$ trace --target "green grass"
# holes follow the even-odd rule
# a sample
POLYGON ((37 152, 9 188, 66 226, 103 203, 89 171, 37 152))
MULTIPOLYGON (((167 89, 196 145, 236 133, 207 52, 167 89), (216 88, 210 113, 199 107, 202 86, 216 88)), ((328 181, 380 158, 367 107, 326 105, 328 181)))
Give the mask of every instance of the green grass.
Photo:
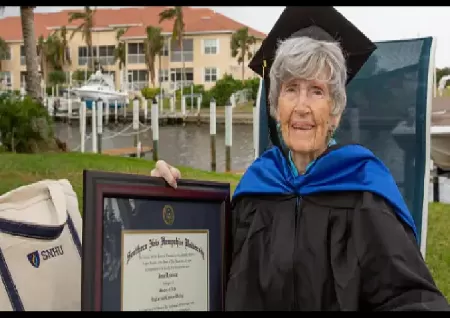
MULTIPOLYGON (((78 196, 80 208, 82 205, 82 195, 83 169, 139 174, 149 175, 154 166, 154 162, 143 159, 117 157, 94 154, 68 153, 32 154, 24 154, 0 153, 0 193, 2 194, 17 187, 45 179, 68 179, 78 196)), ((240 178, 239 175, 210 172, 184 167, 179 167, 182 174, 183 178, 188 179, 219 181, 230 183, 233 191, 240 178)))
MULTIPOLYGON (((92 154, 71 153, 57 154, 38 154, 32 155, 20 154, 0 153, 0 195, 17 187, 45 179, 69 179, 78 197, 80 207, 82 207, 82 170, 87 169, 149 175, 154 166, 154 162, 141 159, 116 157, 92 154)), ((450 236, 449 232, 450 222, 450 205, 431 203, 429 207, 429 219, 426 260, 439 288, 450 301, 450 236)), ((209 172, 183 167, 179 167, 183 177, 187 179, 210 180, 230 183, 233 192, 239 180, 239 175, 209 172)))

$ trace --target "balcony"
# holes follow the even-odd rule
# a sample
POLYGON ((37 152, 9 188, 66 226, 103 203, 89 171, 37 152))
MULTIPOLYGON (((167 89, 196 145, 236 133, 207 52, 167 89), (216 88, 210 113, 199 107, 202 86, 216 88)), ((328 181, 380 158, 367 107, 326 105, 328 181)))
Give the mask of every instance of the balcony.
POLYGON ((145 62, 145 55, 141 54, 128 54, 128 64, 144 64, 145 62))
POLYGON ((102 65, 113 65, 115 64, 114 57, 115 56, 100 56, 98 59, 98 60, 101 66, 102 65))
MULTIPOLYGON (((170 61, 173 62, 182 62, 182 52, 180 51, 172 51, 170 55, 170 61)), ((193 62, 193 51, 184 51, 183 54, 184 58, 184 62, 193 62)))

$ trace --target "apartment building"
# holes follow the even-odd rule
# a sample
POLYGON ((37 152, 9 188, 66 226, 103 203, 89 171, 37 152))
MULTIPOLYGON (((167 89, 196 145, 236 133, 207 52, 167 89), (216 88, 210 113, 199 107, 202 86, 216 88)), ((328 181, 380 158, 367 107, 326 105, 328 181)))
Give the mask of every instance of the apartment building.
MULTIPOLYGON (((159 14, 166 7, 138 7, 129 8, 97 9, 94 19, 94 26, 92 30, 93 58, 102 65, 103 70, 113 76, 117 88, 122 88, 127 78, 129 89, 139 89, 146 86, 152 87, 145 61, 143 44, 146 26, 155 26, 160 27, 165 38, 165 44, 160 64, 158 56, 155 62, 156 76, 154 85, 172 89, 179 85, 182 78, 182 54, 184 58, 186 79, 187 83, 202 84, 208 89, 227 72, 237 79, 242 79, 242 67, 231 54, 230 42, 233 32, 246 26, 223 15, 206 8, 183 7, 185 30, 182 53, 178 44, 171 39, 173 24, 172 20, 159 23, 159 14), (119 63, 114 61, 114 50, 118 43, 116 35, 120 27, 127 30, 119 40, 126 43, 126 67, 119 70, 119 63)), ((35 13, 35 26, 36 38, 42 35, 46 37, 65 26, 69 36, 69 51, 72 63, 64 67, 64 71, 68 74, 77 70, 86 70, 91 57, 81 33, 76 32, 70 37, 81 21, 68 22, 69 14, 72 10, 66 10, 54 13, 35 13)), ((18 89, 24 85, 24 76, 26 72, 20 17, 7 17, 0 20, 0 36, 9 44, 9 51, 1 61, 1 75, 3 84, 12 89, 18 89)), ((257 38, 257 43, 250 49, 254 52, 258 49, 266 35, 249 27, 249 33, 257 38)), ((257 76, 247 66, 249 61, 245 60, 245 79, 257 76)))

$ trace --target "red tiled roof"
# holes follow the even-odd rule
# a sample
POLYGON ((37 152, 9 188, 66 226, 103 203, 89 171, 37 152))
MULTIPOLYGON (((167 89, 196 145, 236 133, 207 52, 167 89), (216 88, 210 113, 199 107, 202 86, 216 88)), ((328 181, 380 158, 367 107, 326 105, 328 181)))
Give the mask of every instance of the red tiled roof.
MULTIPOLYGON (((135 37, 144 36, 146 26, 151 25, 161 27, 163 32, 171 33, 173 24, 171 21, 164 21, 159 25, 159 13, 168 7, 148 7, 126 8, 106 8, 97 9, 94 20, 94 27, 107 27, 111 25, 134 24, 143 24, 140 26, 130 27, 124 37, 135 37)), ((183 7, 184 13, 185 32, 198 32, 233 31, 246 26, 221 14, 206 8, 183 7)), ((83 10, 63 10, 63 11, 52 13, 35 13, 35 31, 38 38, 41 34, 45 37, 54 31, 47 28, 66 26, 76 26, 81 23, 78 19, 69 24, 68 20, 69 12, 80 11, 83 10)), ((6 17, 0 20, 0 37, 7 41, 22 41, 22 33, 20 17, 15 17, 6 17)), ((265 34, 249 27, 249 33, 258 38, 266 38, 265 34)))

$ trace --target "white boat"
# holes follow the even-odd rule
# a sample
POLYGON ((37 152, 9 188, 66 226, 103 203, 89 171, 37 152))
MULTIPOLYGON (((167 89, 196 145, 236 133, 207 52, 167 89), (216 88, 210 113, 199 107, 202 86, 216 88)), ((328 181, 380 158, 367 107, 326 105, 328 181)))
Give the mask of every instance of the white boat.
POLYGON ((438 96, 433 99, 433 111, 431 120, 432 124, 430 131, 431 139, 431 158, 436 166, 445 171, 450 171, 450 97, 446 96, 438 96))
POLYGON ((66 91, 63 91, 63 97, 61 98, 56 98, 54 99, 58 101, 58 108, 57 110, 61 112, 67 112, 69 108, 69 101, 70 99, 71 108, 74 113, 75 110, 75 112, 79 111, 81 104, 81 98, 76 95, 73 91, 70 91, 70 97, 67 89, 66 91))
POLYGON ((91 107, 93 101, 97 102, 100 100, 104 103, 109 103, 110 107, 114 107, 115 101, 117 101, 119 107, 123 105, 128 97, 128 92, 116 91, 113 79, 110 75, 102 74, 99 69, 96 73, 92 74, 88 80, 85 84, 78 88, 73 88, 72 90, 75 94, 86 102, 87 108, 91 107))
POLYGON ((434 163, 441 169, 446 171, 450 171, 450 126, 431 126, 431 157, 434 163))

